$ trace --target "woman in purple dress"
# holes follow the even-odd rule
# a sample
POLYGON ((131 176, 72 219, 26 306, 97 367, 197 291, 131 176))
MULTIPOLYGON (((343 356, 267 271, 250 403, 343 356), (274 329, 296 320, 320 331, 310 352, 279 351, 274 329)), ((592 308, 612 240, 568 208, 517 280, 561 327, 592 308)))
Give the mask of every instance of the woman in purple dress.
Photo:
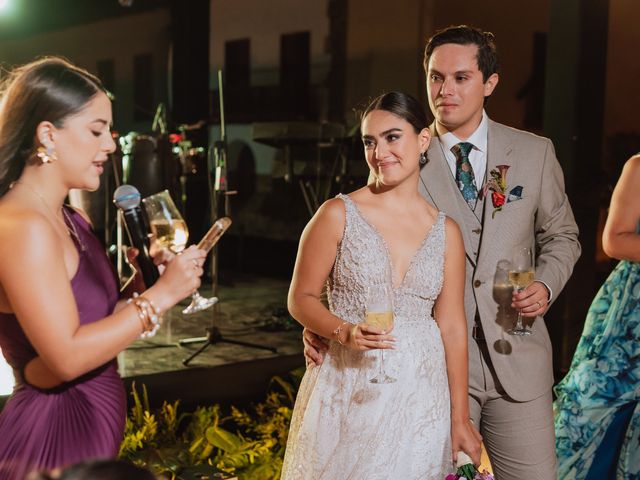
POLYGON ((0 415, 0 479, 22 479, 29 470, 58 468, 87 459, 112 457, 117 454, 123 431, 126 412, 126 397, 116 366, 115 356, 143 332, 152 332, 162 313, 200 286, 204 253, 193 246, 169 261, 159 281, 129 302, 120 299, 116 277, 100 244, 83 214, 62 204, 70 189, 97 190, 104 164, 115 146, 110 130, 112 120, 111 103, 99 80, 87 72, 57 58, 46 58, 16 69, 5 82, 0 98, 0 277, 0 348, 16 375, 17 385, 0 415))

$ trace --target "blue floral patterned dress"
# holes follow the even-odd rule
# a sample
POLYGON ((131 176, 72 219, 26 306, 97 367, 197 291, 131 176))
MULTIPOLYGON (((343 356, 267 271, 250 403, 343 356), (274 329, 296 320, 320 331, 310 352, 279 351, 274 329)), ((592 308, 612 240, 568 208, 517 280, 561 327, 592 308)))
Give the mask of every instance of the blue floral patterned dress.
POLYGON ((582 335, 567 375, 556 387, 555 417, 556 441, 559 465, 558 479, 640 480, 640 409, 638 401, 640 397, 640 263, 621 261, 600 289, 589 309, 582 335))

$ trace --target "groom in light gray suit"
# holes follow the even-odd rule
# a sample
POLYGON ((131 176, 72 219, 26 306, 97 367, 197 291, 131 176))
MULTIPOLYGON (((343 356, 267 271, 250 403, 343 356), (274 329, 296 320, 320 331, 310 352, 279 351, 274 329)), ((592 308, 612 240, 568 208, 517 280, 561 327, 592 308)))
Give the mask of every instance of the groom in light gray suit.
POLYGON ((565 192, 563 175, 550 140, 493 122, 484 111, 484 105, 498 83, 498 62, 492 34, 464 25, 438 31, 427 43, 424 60, 430 108, 436 119, 432 127, 433 136, 428 152, 429 161, 421 173, 420 191, 428 200, 458 223, 464 239, 467 260, 465 304, 469 333, 470 410, 472 418, 481 431, 497 480, 530 478, 553 480, 557 477, 551 388, 553 383, 551 343, 542 316, 565 285, 579 256, 578 230, 565 192), (535 253, 535 281, 522 292, 504 300, 500 293, 507 263, 518 246, 531 247, 535 253), (531 335, 519 336, 507 333, 514 325, 507 320, 519 309, 530 325, 531 335))

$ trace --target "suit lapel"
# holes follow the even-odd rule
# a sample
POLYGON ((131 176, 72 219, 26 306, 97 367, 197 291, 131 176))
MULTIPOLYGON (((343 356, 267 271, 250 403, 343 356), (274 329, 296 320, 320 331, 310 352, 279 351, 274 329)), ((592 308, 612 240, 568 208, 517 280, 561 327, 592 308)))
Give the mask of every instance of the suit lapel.
MULTIPOLYGON (((511 155, 513 148, 512 142, 502 129, 505 128, 488 118, 488 132, 487 163, 486 178, 489 179, 491 170, 496 169, 498 165, 506 165, 513 166, 513 160, 511 155)), ((494 209, 490 191, 488 191, 484 206, 483 219, 483 233, 478 256, 478 264, 482 264, 483 260, 487 257, 487 252, 492 251, 492 246, 498 239, 502 233, 499 226, 503 224, 496 218, 492 218, 494 209)), ((507 194, 510 187, 509 176, 510 170, 507 173, 507 194)), ((502 212, 497 212, 496 216, 501 215, 502 212)))
POLYGON ((442 150, 440 142, 433 124, 431 128, 432 138, 428 151, 429 161, 421 171, 420 180, 420 189, 439 211, 443 211, 458 224, 462 232, 467 256, 474 267, 476 262, 476 255, 473 250, 472 241, 474 229, 480 228, 480 223, 472 211, 468 207, 456 185, 450 169, 442 150))

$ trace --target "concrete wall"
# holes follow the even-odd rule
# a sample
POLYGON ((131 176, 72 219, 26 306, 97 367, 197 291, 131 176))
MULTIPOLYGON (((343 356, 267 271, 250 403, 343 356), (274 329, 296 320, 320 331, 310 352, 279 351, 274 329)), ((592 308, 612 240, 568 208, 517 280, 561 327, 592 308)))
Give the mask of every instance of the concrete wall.
POLYGON ((282 34, 309 31, 311 36, 311 62, 312 66, 311 83, 316 84, 324 81, 328 68, 329 57, 325 47, 329 30, 329 23, 327 13, 328 0, 270 0, 266 1, 244 0, 211 0, 210 8, 211 22, 210 47, 211 89, 217 89, 217 79, 215 72, 224 66, 224 47, 226 41, 250 38, 251 74, 251 86, 270 85, 277 85, 279 80, 280 38, 282 34))
POLYGON ((640 88, 640 66, 636 56, 640 49, 640 30, 637 25, 640 14, 640 4, 635 0, 610 0, 609 23, 609 36, 607 58, 607 83, 605 109, 605 137, 621 132, 634 132, 640 135, 640 88))
POLYGON ((524 128, 524 101, 516 98, 517 93, 527 82, 532 73, 533 32, 548 32, 549 0, 537 0, 533 2, 515 2, 508 0, 495 0, 479 2, 471 2, 467 0, 438 0, 435 15, 434 27, 438 29, 453 24, 470 24, 495 34, 501 65, 500 81, 487 109, 489 115, 495 120, 519 128, 524 128))
POLYGON ((158 9, 150 12, 114 18, 15 40, 0 42, 0 62, 4 68, 28 62, 37 57, 45 55, 60 55, 96 74, 97 61, 113 59, 115 66, 115 80, 114 125, 117 130, 124 133, 130 130, 150 131, 151 127, 150 122, 135 122, 133 116, 133 59, 135 55, 152 53, 153 57, 154 79, 154 100, 167 102, 168 55, 170 43, 170 15, 167 9, 158 9))
MULTIPOLYGON (((407 0, 390 6, 384 0, 348 0, 346 113, 352 122, 351 108, 384 90, 401 89, 425 99, 422 53, 426 38, 439 28, 452 24, 467 23, 476 25, 496 33, 502 64, 501 80, 488 109, 494 119, 523 128, 524 102, 516 98, 517 93, 527 82, 532 72, 533 32, 548 32, 549 0, 514 3, 508 0, 473 2, 466 0, 407 0)), ((132 64, 134 55, 151 52, 154 57, 154 98, 166 102, 170 19, 168 10, 158 9, 150 12, 120 17, 0 43, 0 63, 5 67, 26 62, 38 56, 49 54, 63 55, 94 73, 99 60, 114 58, 117 100, 114 105, 116 127, 122 131, 148 129, 147 124, 133 121, 132 94, 132 64)), ((328 0, 272 0, 266 2, 251 0, 211 0, 211 49, 210 68, 213 73, 224 64, 224 41, 251 37, 252 85, 272 85, 278 82, 279 42, 280 34, 306 30, 311 31, 312 83, 320 83, 328 71, 329 53, 325 49, 329 27, 327 13, 328 0)), ((611 0, 605 117, 605 137, 620 132, 637 132, 640 128, 636 113, 640 108, 640 96, 634 93, 640 81, 640 71, 629 54, 640 48, 640 31, 634 24, 640 10, 637 0, 611 0)), ((211 87, 215 88, 216 76, 210 75, 211 87)))
POLYGON ((353 123, 356 117, 350 110, 355 107, 362 107, 367 100, 376 96, 384 91, 401 90, 424 98, 421 72, 422 54, 426 32, 430 30, 433 20, 432 12, 435 6, 435 0, 408 0, 390 5, 386 0, 348 0, 347 64, 346 100, 347 118, 353 123))
POLYGON ((427 39, 438 29, 454 24, 470 24, 492 32, 496 35, 502 67, 501 81, 488 107, 489 114, 496 120, 518 127, 523 127, 524 101, 516 99, 516 94, 527 82, 531 74, 533 38, 534 32, 546 32, 548 28, 548 0, 515 3, 509 0, 494 0, 487 2, 474 2, 467 0, 410 0, 394 4, 392 8, 383 0, 349 0, 347 105, 353 106, 364 99, 392 89, 399 89, 413 94, 426 101, 422 63, 424 47, 427 39))

